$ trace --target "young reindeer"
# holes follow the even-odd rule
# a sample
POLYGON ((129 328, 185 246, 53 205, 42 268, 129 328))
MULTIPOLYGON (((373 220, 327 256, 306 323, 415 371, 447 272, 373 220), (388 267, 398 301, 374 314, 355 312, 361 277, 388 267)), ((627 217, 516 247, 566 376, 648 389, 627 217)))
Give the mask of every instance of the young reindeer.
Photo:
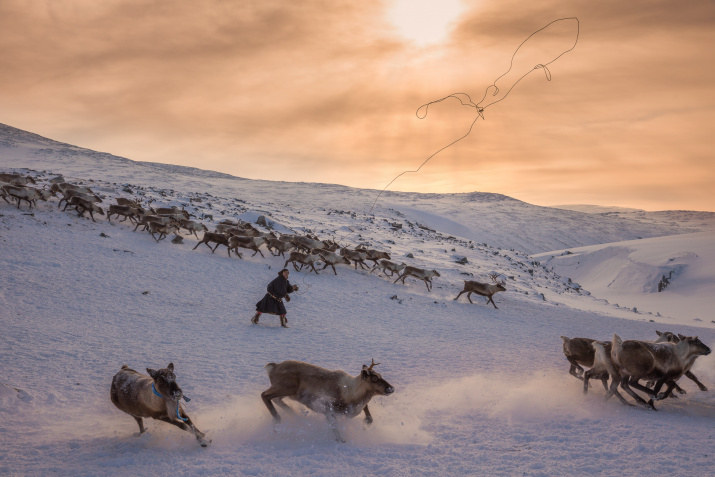
MULTIPOLYGON (((679 334, 677 335, 671 332, 662 332, 655 330, 658 337, 655 341, 655 343, 664 342, 668 342, 677 343, 686 337, 679 334)), ((683 374, 696 383, 696 384, 701 391, 708 391, 707 387, 701 383, 698 379, 690 370, 695 361, 696 355, 685 363, 686 372, 683 374)), ((674 389, 681 394, 686 394, 686 391, 676 384, 674 389)), ((650 388, 655 383, 647 383, 650 388)))
POLYGON ((470 303, 473 303, 471 299, 471 294, 474 293, 488 298, 487 303, 491 302, 494 305, 495 309, 498 309, 493 299, 493 295, 501 291, 506 291, 505 282, 497 280, 498 275, 494 273, 490 275, 494 283, 492 284, 488 284, 475 281, 464 281, 464 288, 457 296, 454 300, 457 300, 463 293, 467 292, 467 297, 470 303))
POLYGON ((211 440, 207 440, 204 433, 200 432, 180 405, 179 400, 183 398, 189 402, 176 382, 173 362, 165 368, 157 370, 147 368, 148 376, 131 369, 127 365, 123 365, 120 371, 113 378, 110 392, 111 400, 117 408, 135 418, 141 434, 145 432, 142 418, 151 418, 169 423, 193 434, 202 447, 207 447, 211 440))
POLYGON ((338 442, 345 442, 341 437, 337 428, 337 416, 341 415, 352 418, 364 411, 366 424, 371 424, 373 419, 367 405, 374 395, 391 395, 395 388, 382 378, 380 374, 373 370, 373 366, 380 365, 372 360, 371 366, 363 365, 361 373, 355 378, 340 370, 329 370, 307 363, 296 361, 286 361, 279 363, 268 363, 265 367, 272 386, 260 395, 277 424, 282 420, 273 404, 273 400, 285 410, 292 410, 281 399, 287 397, 299 402, 315 412, 324 414, 338 442))

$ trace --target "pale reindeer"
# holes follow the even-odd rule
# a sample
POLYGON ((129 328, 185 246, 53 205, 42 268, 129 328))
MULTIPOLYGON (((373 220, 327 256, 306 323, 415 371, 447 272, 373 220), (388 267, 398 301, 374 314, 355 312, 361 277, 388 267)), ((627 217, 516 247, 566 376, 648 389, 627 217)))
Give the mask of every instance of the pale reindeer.
POLYGON ((294 247, 292 242, 283 240, 282 238, 269 238, 266 245, 269 250, 273 256, 281 256, 285 259, 285 252, 287 252, 294 247))
MULTIPOLYGON (((655 330, 658 337, 655 341, 655 343, 664 342, 678 343, 683 337, 683 335, 677 335, 671 332, 662 332, 655 330)), ((698 379, 690 370, 690 369, 694 363, 694 358, 687 363, 686 364, 686 370, 684 375, 696 383, 696 384, 701 391, 708 391, 707 387, 701 383, 698 379)), ((686 394, 686 391, 676 384, 674 389, 681 394, 686 394)), ((656 383, 646 383, 650 387, 656 383)))
POLYGON ((1 186, 3 198, 9 203, 5 197, 7 196, 16 200, 18 210, 22 201, 28 202, 30 210, 34 204, 36 206, 36 200, 47 201, 51 195, 55 195, 52 191, 47 189, 38 189, 24 186, 6 185, 1 186))
POLYGON ((198 222, 187 219, 180 219, 179 221, 181 229, 186 229, 189 233, 193 233, 198 240, 199 238, 197 232, 201 231, 205 232, 209 229, 202 223, 198 222))
POLYGON ((319 273, 315 268, 315 263, 320 259, 320 255, 316 254, 307 254, 300 252, 291 252, 288 259, 286 261, 283 268, 287 267, 288 263, 292 263, 296 271, 299 270, 296 264, 299 263, 301 264, 301 270, 303 265, 310 266, 313 271, 317 274, 319 273))
POLYGON ((28 175, 22 175, 18 173, 0 173, 0 182, 4 182, 11 185, 20 186, 24 186, 28 184, 36 184, 35 180, 32 176, 28 175))
POLYGON ((388 260, 381 260, 377 262, 370 272, 371 273, 376 269, 380 268, 386 276, 392 277, 397 272, 398 276, 407 265, 403 262, 399 265, 395 263, 388 260), (389 269, 389 275, 386 273, 389 269))
POLYGON ((611 343, 607 341, 597 342, 596 340, 588 338, 569 338, 565 336, 561 336, 563 343, 563 352, 570 364, 569 373, 578 379, 583 381, 583 390, 584 394, 588 394, 589 382, 590 379, 600 379, 606 391, 606 400, 614 394, 625 404, 629 405, 619 393, 611 393, 608 385, 609 371, 612 367, 609 363, 605 363, 604 360, 610 361, 610 355, 611 343), (584 372, 583 366, 591 368, 584 372), (600 344, 601 355, 596 344, 600 344))
POLYGON ((233 250, 241 258, 242 258, 238 251, 238 248, 243 248, 255 251, 252 256, 255 256, 258 252, 264 259, 265 257, 259 247, 267 242, 267 238, 263 237, 243 236, 231 236, 228 241, 229 245, 229 250, 233 250))
MULTIPOLYGON (((665 342, 661 343, 633 340, 623 340, 615 333, 612 341, 611 358, 614 370, 610 374, 620 376, 620 386, 640 404, 650 409, 656 410, 652 401, 668 398, 675 386, 675 382, 679 379, 698 356, 710 354, 711 350, 696 337, 682 337, 678 343, 665 342), (655 387, 651 389, 639 383, 641 379, 656 381, 655 387), (646 401, 634 391, 631 387, 653 396, 650 400, 646 401), (659 392, 665 383, 667 387, 666 392, 659 392)), ((611 384, 611 392, 618 388, 619 382, 614 379, 611 384)))
POLYGON ((478 295, 487 297, 487 305, 490 301, 494 305, 495 309, 498 309, 493 299, 493 295, 501 291, 506 291, 505 282, 498 280, 498 274, 493 274, 490 275, 494 283, 490 284, 467 280, 464 281, 464 288, 457 296, 454 300, 457 300, 463 293, 467 292, 467 297, 470 303, 473 303, 471 299, 471 294, 474 293, 478 295))
POLYGON ((116 214, 117 218, 121 217, 125 217, 120 221, 125 221, 128 219, 133 223, 137 222, 136 217, 140 216, 140 213, 136 206, 128 205, 110 204, 107 211, 107 218, 111 223, 111 216, 116 214))
POLYGON ((158 242, 163 239, 169 234, 174 233, 178 233, 179 228, 176 224, 162 225, 158 223, 154 222, 149 222, 149 231, 152 237, 158 242), (153 234, 158 233, 158 238, 153 234))
POLYGON ((428 291, 431 291, 431 279, 434 277, 440 277, 441 275, 435 270, 428 270, 422 269, 415 267, 410 266, 406 266, 403 271, 394 282, 395 283, 401 279, 404 286, 405 282, 405 277, 412 276, 421 279, 425 282, 428 291))
POLYGON ((148 377, 124 365, 118 373, 113 377, 110 394, 112 403, 120 410, 134 417, 139 427, 140 436, 145 432, 143 418, 151 418, 169 423, 193 434, 202 447, 207 447, 211 440, 207 440, 204 434, 197 429, 178 401, 183 398, 188 402, 181 389, 176 382, 173 362, 165 368, 155 370, 147 368, 148 377))
POLYGON ((364 411, 366 424, 370 424, 374 421, 367 405, 374 395, 391 395, 395 389, 372 368, 378 364, 373 359, 371 366, 363 365, 361 373, 355 378, 340 370, 329 370, 307 363, 296 361, 286 361, 279 363, 268 363, 265 367, 271 384, 270 388, 262 393, 261 397, 277 424, 281 419, 273 404, 273 400, 284 409, 290 412, 292 410, 281 400, 287 397, 299 402, 310 409, 325 416, 338 441, 344 442, 337 428, 337 416, 355 417, 364 411))
POLYGON ((351 264, 350 260, 346 257, 330 251, 323 249, 313 249, 310 254, 318 254, 320 258, 324 263, 324 267, 320 270, 325 270, 328 266, 332 267, 335 275, 337 275, 337 272, 335 268, 335 264, 345 264, 349 265, 351 264))

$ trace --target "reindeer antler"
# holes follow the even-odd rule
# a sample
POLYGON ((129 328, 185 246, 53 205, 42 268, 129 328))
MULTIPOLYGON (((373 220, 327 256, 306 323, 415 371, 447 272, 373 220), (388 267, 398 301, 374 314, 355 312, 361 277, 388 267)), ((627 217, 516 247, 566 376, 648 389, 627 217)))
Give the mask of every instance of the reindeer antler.
POLYGON ((375 363, 374 361, 374 357, 372 360, 371 358, 372 364, 369 366, 368 371, 371 371, 373 367, 380 364, 381 363, 375 363))
POLYGON ((493 272, 489 275, 490 277, 494 283, 504 285, 505 282, 502 280, 498 280, 498 278, 500 274, 495 273, 497 272, 493 272))

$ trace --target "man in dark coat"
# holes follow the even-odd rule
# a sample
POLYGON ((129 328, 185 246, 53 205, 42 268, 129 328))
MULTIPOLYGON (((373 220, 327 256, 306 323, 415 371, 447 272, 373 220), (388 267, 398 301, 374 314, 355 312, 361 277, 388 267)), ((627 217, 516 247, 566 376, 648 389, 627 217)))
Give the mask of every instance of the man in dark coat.
POLYGON ((262 313, 266 313, 280 316, 281 326, 287 328, 286 308, 283 303, 283 299, 290 301, 289 294, 299 289, 297 285, 291 285, 288 280, 289 270, 283 269, 278 273, 278 277, 269 283, 267 287, 267 292, 263 299, 256 304, 256 313, 251 320, 251 323, 257 324, 262 313))

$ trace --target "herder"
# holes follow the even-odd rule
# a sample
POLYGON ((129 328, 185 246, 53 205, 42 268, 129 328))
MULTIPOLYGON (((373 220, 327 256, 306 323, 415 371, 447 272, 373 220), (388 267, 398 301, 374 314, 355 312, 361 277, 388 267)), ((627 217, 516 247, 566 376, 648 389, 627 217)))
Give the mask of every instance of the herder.
POLYGON ((279 315, 282 327, 288 328, 286 315, 287 311, 283 303, 283 299, 290 301, 289 293, 298 290, 298 286, 290 284, 288 280, 289 270, 283 269, 278 273, 278 277, 269 283, 267 287, 267 292, 263 299, 256 304, 256 313, 251 320, 251 323, 257 324, 262 313, 275 315, 279 315))

